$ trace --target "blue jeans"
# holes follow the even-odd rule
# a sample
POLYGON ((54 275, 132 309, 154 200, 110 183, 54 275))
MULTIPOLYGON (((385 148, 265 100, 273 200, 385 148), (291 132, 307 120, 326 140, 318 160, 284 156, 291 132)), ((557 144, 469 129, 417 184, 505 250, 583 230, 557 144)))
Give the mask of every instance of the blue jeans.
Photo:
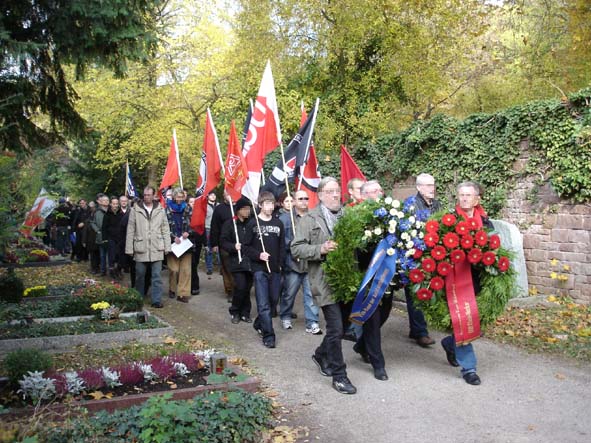
POLYGON ((254 322, 255 329, 261 329, 263 333, 263 341, 272 343, 275 339, 275 335, 272 323, 271 310, 271 306, 276 306, 281 288, 281 273, 269 273, 262 271, 255 271, 254 275, 255 295, 258 315, 254 322))
POLYGON ((456 359, 460 366, 462 375, 473 372, 476 372, 477 360, 473 347, 471 343, 461 346, 456 346, 454 337, 450 335, 445 337, 442 341, 443 346, 448 349, 456 351, 455 352, 456 359))
POLYGON ((280 304, 280 318, 283 320, 291 320, 291 316, 296 296, 300 287, 302 287, 304 306, 304 312, 306 327, 311 327, 313 323, 318 323, 319 319, 319 308, 313 302, 309 281, 307 273, 300 273, 292 271, 286 271, 284 275, 284 285, 282 297, 280 304))
MULTIPOLYGON (((207 247, 205 249, 205 256, 206 270, 211 273, 213 270, 213 252, 211 251, 210 236, 210 229, 206 229, 205 231, 206 235, 206 243, 207 247)), ((220 258, 219 254, 216 253, 216 260, 218 267, 220 264, 220 258)))
POLYGON ((151 269, 151 287, 152 285, 151 300, 152 303, 161 303, 161 299, 163 287, 161 276, 162 265, 162 261, 156 261, 154 262, 136 262, 136 277, 135 281, 136 285, 135 287, 142 296, 145 296, 145 276, 148 265, 151 269))
POLYGON ((425 318, 423 313, 420 309, 416 308, 414 304, 413 295, 410 289, 407 285, 404 289, 407 307, 407 311, 409 319, 409 324, 410 330, 409 337, 413 339, 417 339, 423 337, 425 337, 429 335, 425 318))
POLYGON ((100 270, 102 274, 106 273, 107 269, 108 246, 108 243, 103 243, 98 246, 100 257, 100 270))

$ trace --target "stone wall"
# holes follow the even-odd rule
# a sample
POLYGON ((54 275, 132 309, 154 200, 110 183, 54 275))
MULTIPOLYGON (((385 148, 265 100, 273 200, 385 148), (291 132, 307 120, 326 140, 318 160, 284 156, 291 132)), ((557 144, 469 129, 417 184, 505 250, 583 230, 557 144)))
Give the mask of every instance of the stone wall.
MULTIPOLYGON (((523 242, 531 294, 553 295, 565 294, 582 303, 591 304, 591 204, 568 204, 558 197, 547 183, 537 185, 535 177, 526 177, 519 180, 515 188, 510 194, 501 218, 517 225, 523 235, 523 242)), ((527 164, 528 155, 526 150, 516 164, 516 169, 527 164)))

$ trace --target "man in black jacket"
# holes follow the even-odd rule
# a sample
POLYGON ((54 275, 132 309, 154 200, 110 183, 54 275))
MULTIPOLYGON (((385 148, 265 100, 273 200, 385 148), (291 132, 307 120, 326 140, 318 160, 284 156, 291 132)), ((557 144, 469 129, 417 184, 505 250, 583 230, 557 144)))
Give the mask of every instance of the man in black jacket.
MULTIPOLYGON (((431 175, 426 173, 422 173, 417 176, 416 181, 417 194, 408 198, 405 202, 405 206, 407 205, 412 206, 411 211, 415 213, 419 211, 428 211, 430 216, 441 209, 441 204, 435 197, 435 178, 431 175)), ((427 324, 422 311, 414 306, 413 299, 413 295, 408 285, 404 289, 407 306, 407 311, 409 319, 409 328, 410 326, 409 338, 414 339, 420 347, 427 347, 436 343, 429 335, 427 324)))
POLYGON ((224 202, 216 206, 212 215, 210 233, 210 242, 212 253, 220 253, 221 263, 221 272, 223 279, 224 287, 228 302, 231 302, 234 290, 234 284, 232 274, 229 267, 229 257, 228 252, 221 247, 220 237, 221 237, 222 228, 225 222, 232 219, 232 214, 230 204, 230 197, 224 190, 224 202))

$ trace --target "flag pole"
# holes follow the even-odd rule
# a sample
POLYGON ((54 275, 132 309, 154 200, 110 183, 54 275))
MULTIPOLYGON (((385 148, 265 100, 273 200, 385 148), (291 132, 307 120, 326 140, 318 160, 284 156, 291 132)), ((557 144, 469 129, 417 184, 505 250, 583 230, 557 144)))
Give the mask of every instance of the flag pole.
POLYGON ((129 197, 128 193, 129 185, 129 164, 127 159, 126 161, 125 180, 125 188, 124 195, 127 197, 129 197))
MULTIPOLYGON (((314 113, 312 123, 312 127, 311 131, 313 132, 315 125, 316 118, 319 105, 319 98, 317 98, 316 101, 314 108, 314 113)), ((301 188, 302 182, 302 176, 304 168, 301 168, 299 172, 298 189, 297 188, 298 192, 301 188)), ((309 150, 311 143, 307 147, 306 156, 305 154, 306 163, 309 156, 309 150)), ((303 100, 302 103, 302 112, 304 108, 303 100)))
MULTIPOLYGON (((254 216, 256 221, 257 227, 258 232, 261 243, 262 248, 262 252, 266 253, 263 238, 261 231, 259 220, 256 210, 255 204, 252 200, 251 203, 253 208, 254 214, 254 216)), ((268 261, 266 261, 266 266, 269 273, 271 273, 270 267, 268 261)))
MULTIPOLYGON (((228 195, 228 199, 229 199, 231 213, 235 236, 236 238, 236 243, 240 243, 237 229, 235 216, 232 199, 230 195, 228 195)), ((241 263, 242 259, 241 250, 237 250, 238 254, 239 263, 241 263)))
POLYGON ((173 130, 173 136, 175 148, 175 153, 178 167, 179 175, 179 180, 181 189, 184 189, 183 185, 181 167, 179 151, 176 133, 176 129, 174 127, 173 130))

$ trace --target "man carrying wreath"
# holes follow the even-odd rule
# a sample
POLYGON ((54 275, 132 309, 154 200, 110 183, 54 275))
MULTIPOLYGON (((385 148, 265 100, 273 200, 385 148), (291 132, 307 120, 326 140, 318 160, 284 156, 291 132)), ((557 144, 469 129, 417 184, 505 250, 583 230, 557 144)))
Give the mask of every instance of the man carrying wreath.
MULTIPOLYGON (((475 298, 480 290, 480 285, 478 274, 472 267, 468 258, 464 258, 461 262, 454 264, 454 271, 447 276, 445 284, 448 292, 448 297, 465 297, 465 302, 457 303, 458 309, 453 313, 450 305, 450 311, 454 328, 454 334, 444 338, 441 343, 445 351, 449 364, 455 367, 460 366, 463 378, 468 384, 478 385, 482 382, 476 372, 477 359, 471 341, 479 338, 479 333, 474 333, 470 327, 473 322, 471 316, 478 315, 475 298), (471 313, 469 308, 472 304, 474 308, 471 313)), ((480 186, 474 182, 468 181, 459 184, 457 188, 457 197, 458 203, 455 208, 456 215, 466 221, 476 222, 477 228, 494 228, 480 204, 480 186)))

